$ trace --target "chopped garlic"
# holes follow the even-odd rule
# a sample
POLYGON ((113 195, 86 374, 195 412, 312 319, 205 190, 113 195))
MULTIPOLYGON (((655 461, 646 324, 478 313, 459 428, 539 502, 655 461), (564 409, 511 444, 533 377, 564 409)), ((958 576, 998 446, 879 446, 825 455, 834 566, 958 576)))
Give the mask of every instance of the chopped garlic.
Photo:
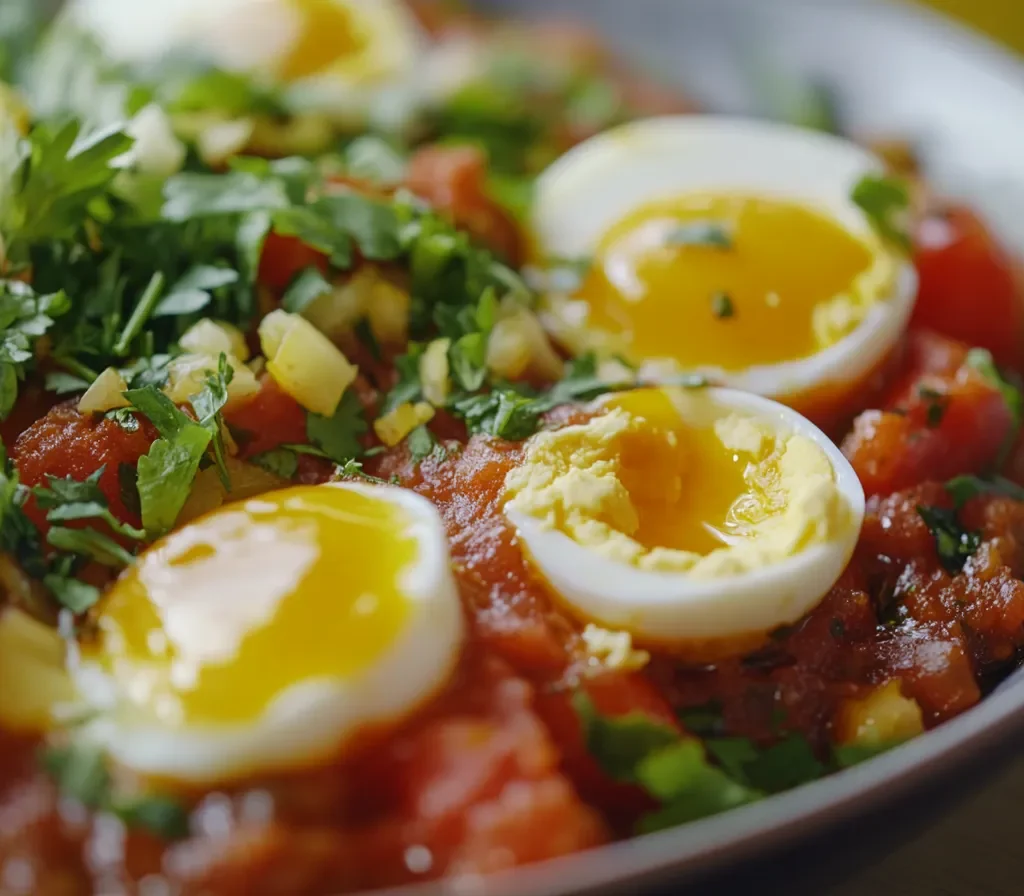
POLYGON ((331 341, 304 317, 277 309, 266 316, 260 324, 259 334, 263 351, 267 359, 267 370, 280 387, 306 409, 323 416, 333 416, 345 391, 356 378, 358 370, 331 341))
MULTIPOLYGON (((217 372, 220 355, 194 354, 184 354, 172 360, 168 367, 168 383, 163 392, 177 404, 184 404, 204 389, 208 377, 217 372)), ((253 395, 259 391, 259 384, 252 372, 247 366, 232 355, 225 353, 229 364, 233 371, 233 376, 228 386, 228 405, 233 404, 253 395)))
POLYGON ((111 410, 129 406, 130 402, 122 396, 128 387, 124 379, 114 367, 107 367, 89 387, 79 400, 78 409, 80 413, 104 413, 111 410))
POLYGON ((450 367, 448 355, 451 339, 441 338, 434 340, 429 344, 419 360, 419 374, 423 396, 431 404, 436 407, 443 407, 448 397, 450 389, 450 367))
POLYGON ((243 333, 236 327, 229 323, 203 318, 187 330, 181 337, 179 341, 180 346, 189 353, 218 357, 221 353, 232 355, 240 361, 247 361, 251 355, 243 333))
POLYGON ((561 378, 564 363, 552 346, 540 322, 532 312, 522 307, 515 307, 496 322, 488 341, 487 364, 492 373, 509 380, 520 379, 530 372, 543 379, 554 380, 561 378))
POLYGON ((158 104, 150 103, 141 109, 127 125, 126 131, 135 141, 132 147, 117 162, 125 167, 131 166, 142 173, 162 177, 168 177, 178 172, 183 165, 187 154, 186 146, 175 136, 170 120, 165 112, 158 104))
POLYGON ((406 402, 388 413, 378 418, 373 424, 375 432, 382 442, 389 447, 397 445, 415 428, 428 422, 433 418, 435 412, 433 407, 427 402, 419 402, 415 404, 406 402))
POLYGON ((611 631, 589 623, 581 634, 590 657, 593 661, 609 668, 627 671, 633 671, 641 669, 649 662, 650 656, 646 651, 633 649, 631 633, 624 631, 611 631))

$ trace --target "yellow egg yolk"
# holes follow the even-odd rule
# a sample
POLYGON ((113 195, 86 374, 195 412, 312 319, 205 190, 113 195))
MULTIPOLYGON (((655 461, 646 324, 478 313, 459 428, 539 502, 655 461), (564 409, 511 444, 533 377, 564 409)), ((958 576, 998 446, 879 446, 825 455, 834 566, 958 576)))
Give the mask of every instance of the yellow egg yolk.
POLYGON ((622 409, 646 422, 645 426, 623 436, 620 445, 618 477, 628 491, 637 513, 638 527, 630 536, 647 549, 666 548, 705 555, 726 545, 744 524, 757 521, 747 517, 751 507, 765 509, 773 503, 768 493, 769 484, 756 478, 751 456, 726 448, 712 425, 688 426, 681 419, 677 408, 662 390, 636 390, 610 399, 605 405, 622 409), (749 507, 746 515, 736 513, 743 506, 749 507))
POLYGON ((874 259, 871 248, 829 217, 795 203, 765 198, 696 195, 664 200, 640 208, 615 225, 603 238, 578 296, 589 308, 587 328, 611 335, 622 353, 635 363, 653 359, 669 359, 686 368, 715 367, 729 371, 805 358, 824 348, 814 328, 815 309, 849 292, 857 279, 871 269, 874 259))
POLYGON ((327 678, 346 679, 368 669, 393 646, 411 613, 401 580, 419 554, 405 511, 385 500, 330 485, 286 489, 211 513, 157 543, 112 587, 100 609, 97 638, 83 647, 83 658, 97 663, 111 676, 131 707, 168 725, 237 723, 258 718, 278 695, 293 685, 327 678))
POLYGON ((314 75, 326 69, 340 59, 357 54, 365 48, 366 38, 361 32, 351 10, 340 0, 287 0, 291 5, 298 10, 302 18, 300 35, 286 56, 278 65, 277 75, 284 81, 294 81, 314 75))

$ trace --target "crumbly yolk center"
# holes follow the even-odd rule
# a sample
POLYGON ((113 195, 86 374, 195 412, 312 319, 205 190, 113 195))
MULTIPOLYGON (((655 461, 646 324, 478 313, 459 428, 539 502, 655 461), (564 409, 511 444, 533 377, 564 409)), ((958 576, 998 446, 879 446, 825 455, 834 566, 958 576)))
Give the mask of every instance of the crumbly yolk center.
POLYGON ((713 426, 684 426, 672 401, 660 390, 630 392, 609 400, 608 407, 619 407, 648 424, 622 437, 618 477, 628 492, 640 526, 629 536, 648 550, 665 548, 705 555, 726 546, 774 508, 773 482, 759 475, 752 457, 725 447, 713 426))
POLYGON ((347 489, 319 486, 284 490, 218 511, 182 528, 155 545, 114 586, 104 600, 98 620, 98 637, 83 648, 83 658, 97 662, 113 678, 129 709, 169 725, 190 723, 226 724, 258 718, 278 695, 293 685, 351 678, 372 667, 396 642, 408 619, 410 604, 400 580, 419 555, 406 513, 390 502, 347 489))
POLYGON ((284 81, 293 81, 314 75, 326 69, 339 60, 359 53, 365 48, 366 38, 361 32, 351 10, 338 0, 287 0, 300 13, 302 24, 299 36, 284 59, 279 63, 277 75, 284 81))
POLYGON ((837 222, 814 210, 791 202, 765 198, 690 195, 649 204, 628 215, 604 236, 578 297, 589 305, 589 326, 622 340, 624 352, 634 363, 664 357, 688 368, 708 366, 732 370, 808 357, 823 348, 816 339, 813 323, 815 308, 849 291, 859 275, 870 269, 874 259, 869 247, 837 222))

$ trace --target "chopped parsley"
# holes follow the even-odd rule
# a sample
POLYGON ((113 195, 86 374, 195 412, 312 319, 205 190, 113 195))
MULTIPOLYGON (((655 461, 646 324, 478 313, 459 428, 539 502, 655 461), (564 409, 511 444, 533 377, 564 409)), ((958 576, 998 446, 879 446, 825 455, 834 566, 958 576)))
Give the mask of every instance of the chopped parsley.
POLYGON ((940 562, 948 574, 953 575, 961 572, 967 560, 977 551, 981 544, 981 533, 964 529, 958 519, 956 510, 938 507, 931 507, 919 505, 917 511, 935 538, 936 548, 940 562))
POLYGON ((735 314, 735 307, 732 299, 729 294, 722 292, 718 292, 712 297, 711 304, 712 314, 719 319, 725 319, 732 318, 735 314))
POLYGON ((307 413, 307 435, 312 445, 319 449, 327 457, 339 465, 362 456, 363 450, 360 439, 369 429, 358 397, 353 390, 349 389, 345 391, 337 409, 332 417, 325 417, 311 412, 307 413))
POLYGON ((926 386, 919 386, 917 395, 924 401, 926 424, 930 429, 940 426, 945 414, 949 400, 946 394, 926 386))
POLYGON ((946 490, 958 509, 974 498, 987 495, 1003 496, 1018 501, 1024 501, 1024 488, 1009 480, 999 476, 995 476, 984 478, 972 475, 963 475, 948 481, 945 486, 946 490))
POLYGON ((905 252, 910 252, 912 245, 909 230, 910 191, 908 186, 903 180, 893 177, 874 175, 867 175, 855 185, 851 195, 852 201, 862 209, 878 234, 884 239, 905 252))
POLYGON ((665 244, 670 247, 699 246, 727 250, 733 249, 735 244, 732 228, 724 222, 714 221, 698 221, 677 225, 665 236, 665 244))
POLYGON ((996 469, 1001 468, 1011 452, 1019 434, 1024 416, 1024 396, 1018 386, 1008 380, 1001 372, 995 363, 991 353, 984 349, 974 348, 968 352, 966 363, 977 371, 994 387, 1000 392, 1011 415, 1012 426, 1000 450, 996 463, 996 469))

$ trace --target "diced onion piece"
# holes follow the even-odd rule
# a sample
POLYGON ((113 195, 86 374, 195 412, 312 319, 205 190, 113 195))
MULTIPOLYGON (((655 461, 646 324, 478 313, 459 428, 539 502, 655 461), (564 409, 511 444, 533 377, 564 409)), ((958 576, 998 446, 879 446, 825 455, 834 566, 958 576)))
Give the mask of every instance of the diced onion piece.
POLYGON ((839 743, 863 746, 881 746, 908 740, 924 731, 922 711, 916 701, 902 695, 899 680, 893 680, 880 687, 864 698, 847 700, 840 708, 836 722, 836 736, 839 743))
POLYGON ((427 402, 420 402, 416 403, 406 402, 388 413, 378 418, 373 424, 375 432, 382 442, 389 447, 399 444, 412 430, 433 418, 435 412, 433 407, 427 402))
POLYGON ((200 130, 197 137, 197 149, 202 160, 211 167, 218 167, 223 164, 230 158, 242 152, 250 142, 254 129, 254 122, 250 117, 226 120, 214 121, 200 130))
POLYGON ((488 342, 487 357, 488 368, 499 377, 512 380, 521 378, 529 373, 548 380, 556 380, 561 377, 564 363, 552 346, 540 322, 532 312, 525 308, 518 307, 513 309, 495 323, 488 342))
POLYGON ((319 330, 330 338, 337 340, 352 330, 359 321, 365 316, 369 298, 366 281, 358 273, 346 282, 338 285, 330 291, 319 296, 309 303, 301 312, 302 316, 308 320, 319 330))
POLYGON ((387 345, 403 345, 407 341, 409 316, 410 296, 407 292, 377 273, 371 289, 367 312, 371 331, 378 342, 387 345))
POLYGON ((52 726, 55 708, 73 702, 74 692, 64 666, 65 645, 57 632, 17 609, 9 608, 0 611, 0 679, 3 683, 0 693, 0 726, 11 731, 42 734, 52 726))
POLYGON ((262 347, 267 360, 267 370, 281 388, 306 409, 323 416, 333 416, 346 389, 356 378, 358 370, 328 338, 303 317, 280 310, 275 310, 265 317, 258 328, 262 347))
POLYGON ((419 372, 423 396, 428 402, 436 407, 444 406, 450 391, 450 367, 448 353, 451 342, 446 337, 431 341, 420 358, 419 365, 419 372))
POLYGON ((581 635, 591 661, 608 668, 621 670, 634 671, 642 668, 651 660, 648 652, 633 648, 631 633, 624 631, 612 631, 593 624, 588 624, 581 635))
POLYGON ((210 467, 200 471, 197 475, 188 498, 179 515, 177 522, 180 526, 225 504, 257 496, 288 485, 286 480, 254 464, 228 457, 225 462, 231 486, 230 493, 224 489, 217 467, 210 467))
POLYGON ((222 353, 236 358, 240 361, 249 361, 250 353, 244 334, 235 326, 226 322, 216 321, 209 318, 203 318, 193 325, 181 337, 178 344, 189 353, 218 357, 222 353))
MULTIPOLYGON (((184 354, 172 360, 168 367, 168 383, 164 390, 170 399, 177 404, 185 403, 205 388, 208 377, 217 371, 219 363, 219 355, 195 354, 184 354)), ((256 377, 248 367, 231 354, 226 354, 227 360, 233 371, 233 375, 228 387, 228 406, 232 405, 257 393, 260 387, 256 377)))
POLYGON ((123 394, 128 387, 124 379, 114 367, 107 367, 93 382, 79 400, 78 409, 80 413, 104 413, 111 410, 128 406, 130 402, 124 398, 123 394))

